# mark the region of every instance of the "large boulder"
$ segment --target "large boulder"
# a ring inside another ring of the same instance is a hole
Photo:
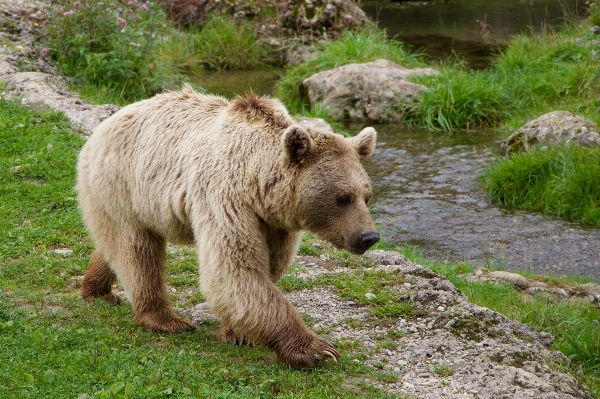
[[[600,146],[600,136],[596,124],[582,117],[573,114],[567,111],[555,111],[544,115],[534,120],[530,121],[513,133],[501,145],[501,154],[513,154],[527,151],[534,145],[544,145],[564,143],[574,143],[587,146]]]
[[[316,74],[306,79],[302,83],[307,92],[311,106],[322,106],[327,107],[331,116],[339,120],[343,119],[357,121],[380,121],[392,122],[402,120],[405,112],[405,106],[410,103],[424,91],[427,87],[409,81],[409,76],[436,75],[437,71],[430,68],[424,68],[408,69],[388,60],[380,59],[373,62],[362,64],[350,64]]]

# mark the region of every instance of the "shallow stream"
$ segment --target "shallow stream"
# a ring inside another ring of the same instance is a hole
[[[373,214],[382,234],[389,242],[417,246],[430,260],[467,260],[478,266],[489,265],[506,269],[529,270],[542,274],[579,275],[592,277],[600,281],[600,230],[537,213],[518,211],[490,204],[478,181],[478,177],[488,162],[492,161],[502,138],[495,132],[459,132],[452,134],[437,133],[391,125],[374,126],[378,132],[378,146],[373,156],[364,164],[372,179],[375,204]],[[354,132],[362,126],[350,126]]]

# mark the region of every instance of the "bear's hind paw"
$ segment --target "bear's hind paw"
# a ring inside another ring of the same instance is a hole
[[[197,326],[191,321],[174,314],[165,315],[153,313],[149,313],[135,318],[140,325],[154,331],[162,333],[174,334],[196,330]]]
[[[217,334],[220,341],[228,343],[232,343],[233,345],[237,345],[241,346],[245,345],[249,345],[248,341],[245,337],[241,337],[236,334],[227,324],[222,323],[219,330]]]

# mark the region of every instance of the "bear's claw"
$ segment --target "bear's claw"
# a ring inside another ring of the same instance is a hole
[[[308,346],[293,347],[279,352],[279,356],[281,360],[292,365],[300,367],[311,367],[316,365],[323,360],[330,359],[336,362],[340,359],[340,355],[336,348],[328,341],[322,338],[316,338]]]

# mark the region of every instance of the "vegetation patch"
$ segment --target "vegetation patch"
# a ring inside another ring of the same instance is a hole
[[[547,149],[535,148],[526,153],[501,159],[489,165],[482,178],[483,184],[493,202],[501,204],[553,214],[567,219],[589,223],[600,228],[600,149],[572,145],[551,147]]]
[[[175,85],[181,78],[170,64],[159,62],[160,37],[164,34],[167,21],[161,6],[153,2],[147,3],[121,0],[111,1],[88,0],[72,2],[62,1],[60,6],[53,7],[47,28],[48,38],[48,47],[41,54],[49,53],[55,59],[63,74],[80,79],[80,84],[94,87],[123,102],[144,98],[156,93],[166,85]]]

